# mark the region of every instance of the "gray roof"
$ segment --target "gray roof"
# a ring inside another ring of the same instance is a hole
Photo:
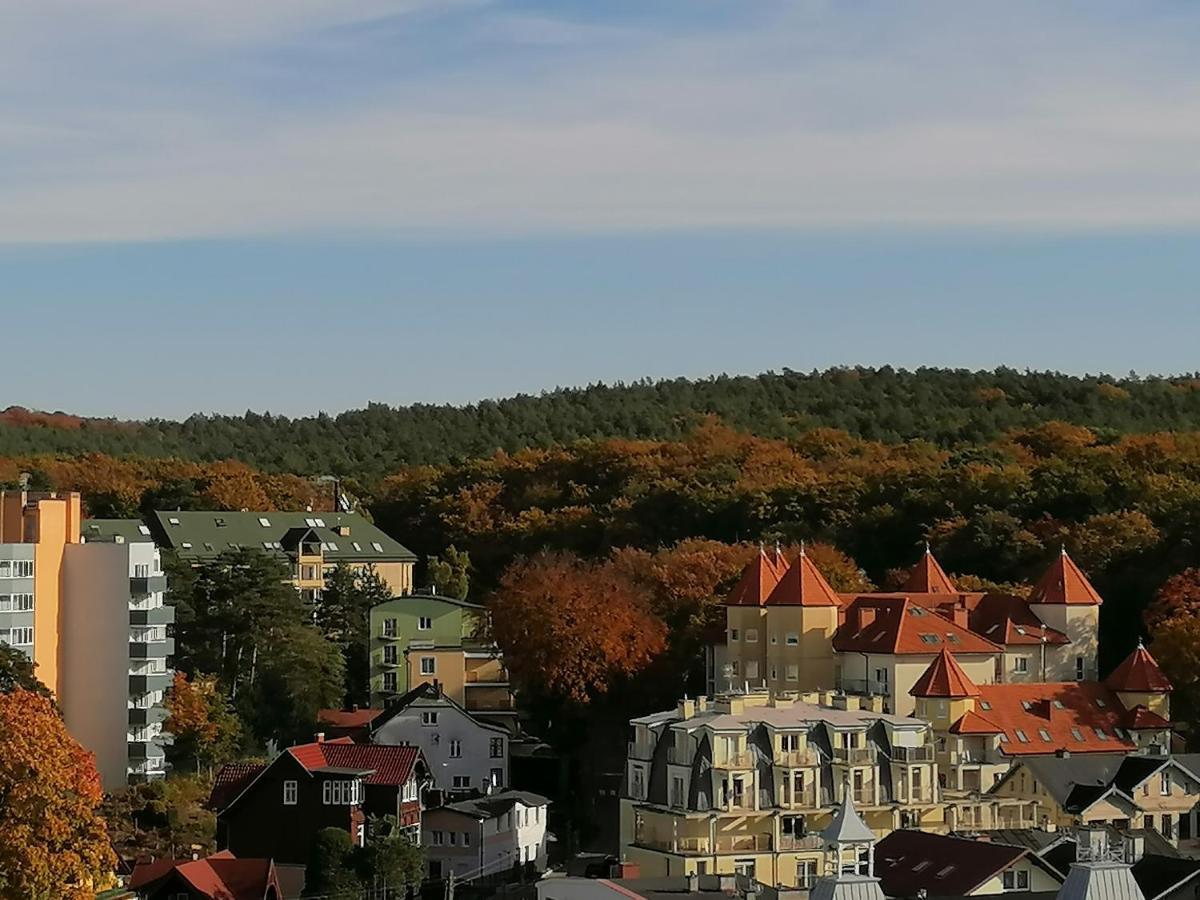
[[[849,790],[845,790],[842,802],[828,827],[821,834],[827,844],[872,842],[876,840],[874,833],[863,821],[854,808]]]
[[[149,527],[139,519],[83,519],[81,527],[81,537],[86,542],[110,542],[119,537],[126,543],[152,542],[153,538]]]
[[[1128,798],[1133,790],[1146,779],[1173,760],[1193,772],[1197,771],[1188,762],[1194,762],[1196,755],[1173,757],[1089,753],[1065,757],[1032,757],[1024,759],[1007,773],[1004,780],[1010,779],[1021,766],[1025,767],[1056,801],[1068,811],[1076,812],[1084,809],[1113,789]]]
[[[1130,865],[1118,862],[1091,862],[1074,864],[1058,894],[1058,900],[1145,900],[1144,894],[1135,880]]]
[[[810,900],[884,900],[885,896],[880,885],[879,879],[860,875],[841,875],[819,879],[809,893]]]
[[[482,820],[490,819],[502,814],[519,801],[527,806],[546,806],[550,802],[548,798],[531,792],[515,790],[509,790],[475,798],[446,804],[439,808],[456,812]]]
[[[416,555],[358,513],[290,511],[154,511],[146,521],[160,545],[171,548],[185,558],[207,558],[238,546],[257,549],[275,555],[286,556],[282,546],[289,533],[297,529],[311,530],[324,546],[324,557],[332,562],[416,561]],[[334,528],[349,528],[349,535],[337,534]]]

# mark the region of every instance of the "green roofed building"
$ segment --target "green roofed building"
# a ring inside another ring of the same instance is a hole
[[[416,555],[359,514],[346,512],[212,511],[154,511],[144,523],[160,547],[171,549],[183,560],[198,562],[232,549],[256,549],[282,558],[290,567],[295,588],[310,599],[323,588],[326,573],[340,563],[357,570],[371,566],[395,596],[412,593]],[[91,520],[100,523],[117,520]]]

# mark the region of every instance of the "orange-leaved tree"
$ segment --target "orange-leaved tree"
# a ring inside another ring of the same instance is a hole
[[[240,722],[229,706],[215,678],[198,674],[189,680],[182,672],[176,672],[166,703],[169,713],[163,728],[175,738],[169,751],[173,765],[199,771],[205,766],[222,762],[232,757],[241,735]]]
[[[488,604],[491,634],[503,652],[511,674],[519,683],[549,695],[584,703],[608,690],[616,678],[636,674],[665,649],[666,627],[646,606],[642,590],[610,568],[587,563],[571,554],[558,552],[518,559],[506,570]]]
[[[104,820],[97,811],[103,795],[93,756],[74,741],[49,700],[33,692],[18,690],[0,695],[0,899],[9,900],[88,900],[110,878],[115,861]]]

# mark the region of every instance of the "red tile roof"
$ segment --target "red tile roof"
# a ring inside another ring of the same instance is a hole
[[[947,649],[943,649],[917,681],[909,692],[914,697],[960,698],[978,696],[980,690],[970,679]]]
[[[759,555],[746,566],[739,581],[727,599],[725,605],[740,606],[764,606],[771,592],[779,582],[787,567],[779,553],[768,554],[765,550],[760,550]]]
[[[216,773],[208,804],[213,810],[222,810],[230,803],[267,767],[263,764],[230,763],[225,765]]]
[[[953,583],[927,547],[924,555],[913,568],[902,590],[906,592],[917,593],[953,594],[957,592]]]
[[[964,716],[952,731],[963,734],[1001,732],[1007,738],[1000,746],[1002,752],[1010,756],[1051,754],[1061,749],[1073,752],[1096,752],[1119,753],[1136,749],[1134,744],[1118,731],[1125,726],[1127,712],[1110,690],[1098,682],[1066,682],[980,685],[971,722]]]
[[[1158,714],[1139,704],[1128,711],[1125,720],[1125,727],[1131,730],[1162,730],[1170,727],[1170,722]]]
[[[876,597],[864,595],[854,600],[846,611],[844,623],[833,636],[833,647],[840,652],[857,652],[887,654],[936,654],[946,648],[957,654],[985,653],[990,654],[1001,652],[1002,648],[965,628],[903,597]]]
[[[306,770],[312,771],[328,767],[345,768],[356,768],[373,772],[365,778],[365,783],[379,785],[403,785],[409,780],[420,757],[420,749],[410,746],[367,745],[353,743],[349,738],[338,739],[295,746],[288,751]]]
[[[132,890],[139,891],[165,879],[173,872],[199,894],[212,900],[263,900],[269,886],[274,885],[277,891],[281,890],[273,863],[270,859],[238,859],[226,850],[204,859],[180,861],[164,860],[137,865],[134,869],[129,886]]]
[[[351,710],[333,709],[325,709],[319,710],[317,720],[320,725],[333,728],[350,729],[359,728],[369,725],[373,720],[385,711],[381,709],[364,708]]]
[[[1029,600],[1030,604],[1101,605],[1102,599],[1079,568],[1067,554],[1064,548],[1034,587]]]
[[[1139,642],[1137,647],[1108,677],[1105,681],[1106,686],[1115,691],[1128,692],[1164,693],[1172,691],[1172,685],[1147,649]]]
[[[1060,645],[1070,643],[1069,638],[1060,631],[1046,626],[1023,598],[1002,594],[988,594],[981,598],[970,613],[970,629],[995,642],[1007,645],[1040,645],[1044,631],[1047,644]]]
[[[826,607],[839,605],[838,597],[811,559],[801,550],[800,554],[784,574],[766,600],[768,606],[793,606]]]

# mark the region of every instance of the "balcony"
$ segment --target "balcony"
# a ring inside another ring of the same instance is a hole
[[[159,574],[147,576],[136,576],[130,578],[130,593],[136,597],[162,592],[166,590],[166,575]]]
[[[166,690],[173,683],[173,672],[164,672],[129,674],[129,694],[138,695],[160,690]]]
[[[821,834],[811,834],[799,836],[788,835],[784,834],[779,838],[778,849],[782,851],[819,850],[824,848],[824,840]]]
[[[667,839],[652,837],[639,837],[634,841],[638,845],[649,848],[679,854],[694,854],[711,855],[711,848],[709,837],[682,837]]]
[[[950,765],[977,765],[990,762],[986,753],[976,750],[968,751],[950,751],[948,755],[948,761]]]
[[[508,686],[509,682],[507,674],[503,671],[492,673],[482,672],[478,670],[469,670],[465,672],[465,684],[467,687],[478,686]]]
[[[174,655],[175,651],[175,640],[171,636],[158,641],[138,642],[130,641],[129,646],[129,655],[131,659],[140,659],[163,658]]]
[[[168,742],[165,734],[151,739],[127,741],[129,760],[149,760],[163,757],[163,744]]]
[[[866,787],[852,789],[852,793],[853,801],[856,806],[871,806],[878,805],[876,798],[874,786],[868,786]]]
[[[804,768],[819,765],[819,753],[812,747],[798,750],[781,751],[776,754],[774,762],[776,766],[784,768]]]
[[[475,691],[465,697],[465,708],[472,712],[497,712],[510,711],[516,708],[515,701],[512,694],[506,688],[497,688],[493,692]]]
[[[128,724],[137,727],[164,722],[168,716],[168,711],[163,704],[157,704],[147,708],[128,708]]]
[[[819,808],[815,786],[810,785],[804,790],[794,795],[788,792],[786,787],[776,795],[782,798],[780,806],[789,809],[815,810]]]
[[[720,754],[712,763],[713,769],[732,770],[739,770],[753,768],[756,762],[755,755],[749,751],[737,751]]]
[[[923,745],[916,747],[909,747],[893,746],[892,751],[892,762],[909,763],[934,762],[935,757],[935,749],[933,745]]]
[[[382,659],[381,666],[389,668],[396,668],[401,664],[398,656],[389,657],[385,654]]]
[[[872,679],[864,679],[842,678],[840,688],[843,693],[864,696],[890,696],[891,692],[889,683]]]
[[[772,836],[765,834],[750,834],[752,835],[729,836],[718,836],[716,843],[716,853],[770,852],[773,848]]]
[[[132,607],[129,612],[129,625],[136,626],[170,625],[175,623],[175,608],[166,605],[153,608],[143,609]]]
[[[833,751],[834,761],[846,765],[873,765],[877,760],[877,751],[870,747],[835,747]]]

